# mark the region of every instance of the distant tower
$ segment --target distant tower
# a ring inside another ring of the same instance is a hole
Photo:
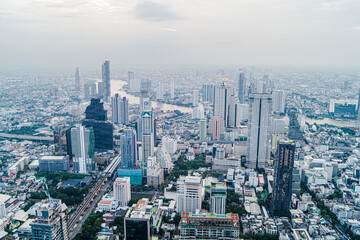
[[[205,101],[213,103],[214,101],[214,94],[215,86],[213,85],[203,85],[202,88],[202,100]]]
[[[219,85],[215,86],[214,95],[214,99],[213,116],[215,117],[219,117],[223,118],[224,122],[224,126],[225,128],[228,124],[229,107],[231,100],[233,96],[234,90],[227,85],[228,79],[224,79],[221,85]]]
[[[80,78],[79,73],[79,69],[77,66],[75,74],[75,90],[80,91]]]
[[[173,79],[170,84],[171,84],[170,89],[171,87],[170,91],[171,99],[174,99],[175,97],[175,85]]]
[[[142,154],[143,159],[142,160],[146,162],[148,157],[150,156],[154,156],[154,125],[153,112],[149,110],[142,112],[141,117],[142,138],[142,144],[143,156]]]
[[[106,60],[102,66],[102,83],[103,81],[102,90],[102,95],[104,99],[108,100],[109,97],[110,99],[111,94],[110,77],[110,62]]]
[[[162,82],[158,82],[157,84],[156,91],[156,99],[163,99],[164,97],[164,87]]]
[[[135,83],[133,82],[134,80],[134,72],[130,71],[128,71],[128,81],[129,89],[131,89],[131,85]]]
[[[198,98],[198,92],[199,94],[198,90],[193,90],[193,101],[192,105],[195,106],[199,105],[198,104],[199,99]]]
[[[250,105],[249,116],[248,141],[247,154],[247,160],[249,163],[249,167],[253,169],[258,168],[264,168],[269,156],[269,140],[270,120],[272,99],[271,99],[270,95],[264,94],[250,94],[249,101]]]
[[[239,74],[238,91],[238,98],[241,104],[244,104],[245,103],[246,87],[246,83],[244,73],[242,70]]]
[[[273,112],[278,113],[284,113],[285,111],[285,99],[286,95],[284,91],[278,90],[277,90],[272,93],[273,98]]]
[[[275,168],[274,183],[273,194],[272,213],[279,211],[289,212],[290,203],[292,192],[292,183],[293,169],[295,154],[295,143],[291,141],[279,141],[276,155],[275,160]]]
[[[112,112],[112,122],[115,124],[122,124],[126,125],[129,124],[129,113],[128,100],[126,97],[120,98],[122,97],[118,95],[120,94],[116,94],[111,98]]]
[[[125,131],[124,129],[124,133],[120,138],[120,147],[122,159],[121,164],[121,168],[124,169],[133,169],[137,167],[137,149],[136,142],[137,144],[136,135],[136,131],[132,129],[126,129]]]

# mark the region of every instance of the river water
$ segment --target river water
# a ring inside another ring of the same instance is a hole
[[[121,89],[123,88],[122,87],[127,84],[125,81],[115,80],[111,80],[111,96],[117,93],[123,97],[125,96],[125,97],[129,99],[129,103],[132,104],[140,104],[140,98],[130,94]],[[153,109],[154,108],[158,108],[164,111],[171,111],[178,110],[184,113],[191,113],[193,108],[180,106],[175,105],[162,103],[155,101],[151,101]]]
[[[314,119],[306,118],[306,122],[310,123],[308,124],[313,124],[315,123],[321,125],[327,124],[332,125],[339,127],[356,127],[357,124],[356,121],[350,121],[342,120],[344,121],[339,120],[329,119],[330,118],[318,119]]]

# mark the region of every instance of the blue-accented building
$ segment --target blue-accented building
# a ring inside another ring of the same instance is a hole
[[[142,171],[141,167],[140,169],[117,169],[118,177],[122,178],[126,177],[130,177],[130,181],[131,185],[142,185]]]

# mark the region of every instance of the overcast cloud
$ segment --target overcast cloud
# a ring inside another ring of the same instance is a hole
[[[175,0],[162,1],[150,0],[144,1],[104,0],[1,0],[0,5],[0,64],[2,68],[23,66],[60,67],[99,65],[107,58],[112,62],[112,66],[124,64],[190,64],[257,65],[324,66],[349,67],[360,67],[360,1],[356,0]]]

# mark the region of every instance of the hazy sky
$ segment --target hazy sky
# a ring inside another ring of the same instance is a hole
[[[0,0],[0,67],[38,66],[43,67],[63,67],[99,65],[108,58],[113,65],[130,64],[194,64],[271,65],[330,66],[360,67],[360,0],[354,0],[175,0],[161,1],[151,0],[147,1],[137,0]]]

